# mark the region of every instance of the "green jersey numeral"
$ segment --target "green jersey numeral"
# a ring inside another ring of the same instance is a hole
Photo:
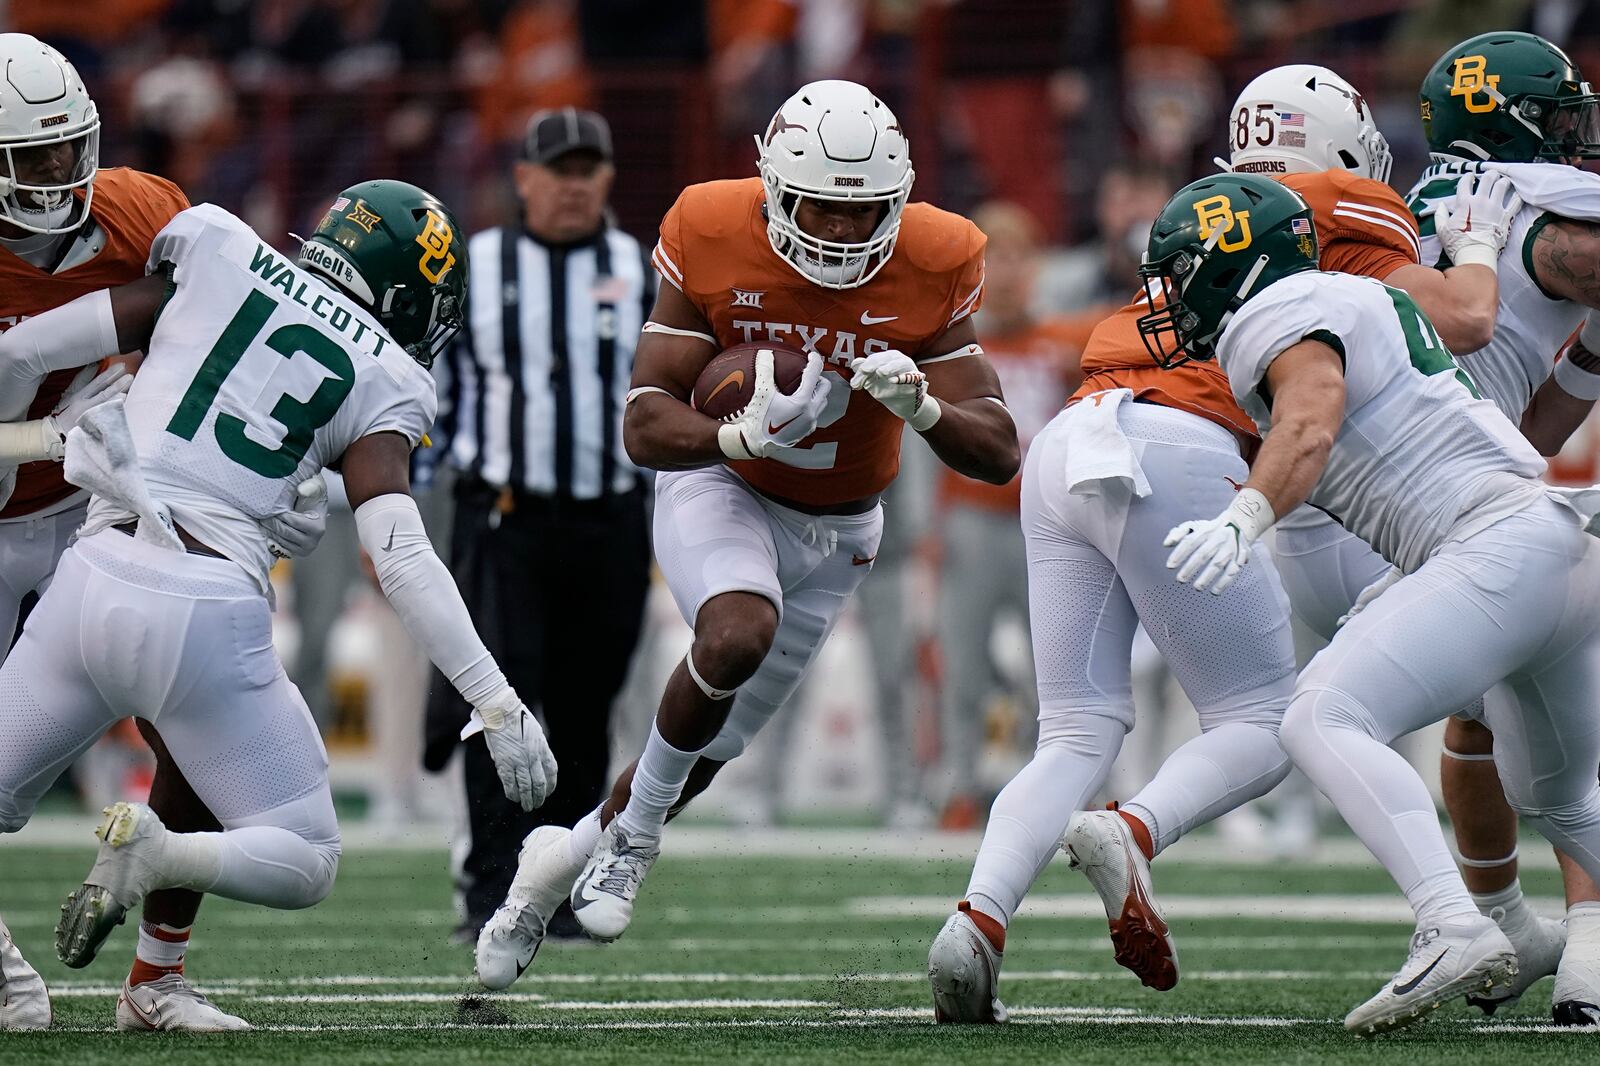
[[[272,408],[270,416],[287,428],[281,445],[270,449],[246,437],[244,420],[227,413],[218,414],[213,431],[220,448],[232,461],[266,478],[282,478],[294,472],[313,441],[316,430],[329,423],[356,382],[353,364],[342,346],[312,326],[296,322],[274,330],[265,340],[265,346],[287,359],[299,353],[306,354],[335,376],[323,380],[309,400],[301,401],[285,393]],[[208,353],[168,424],[167,430],[185,440],[193,440],[224,383],[265,326],[277,303],[271,296],[255,290],[246,298]]]
[[[1410,361],[1415,368],[1425,375],[1453,372],[1455,376],[1474,398],[1481,398],[1481,394],[1469,375],[1455,361],[1430,322],[1422,313],[1408,294],[1399,289],[1387,288],[1407,343]]]

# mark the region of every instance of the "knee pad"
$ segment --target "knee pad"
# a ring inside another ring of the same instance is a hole
[[[1279,739],[1285,749],[1297,763],[1320,742],[1318,734],[1329,729],[1340,729],[1358,732],[1387,744],[1395,738],[1381,729],[1365,706],[1339,690],[1327,688],[1312,688],[1297,691],[1283,715],[1278,731]]]
[[[1221,704],[1196,709],[1202,733],[1223,725],[1234,724],[1253,726],[1266,730],[1275,736],[1279,733],[1292,692],[1286,687],[1272,686],[1247,693]]]
[[[340,838],[336,835],[331,840],[315,841],[307,841],[316,853],[317,861],[307,886],[307,897],[303,905],[307,907],[317,905],[330,894],[335,882],[342,847]]]
[[[1130,699],[1126,704],[1103,704],[1090,707],[1076,706],[1064,706],[1058,703],[1041,703],[1039,714],[1037,746],[1038,750],[1056,746],[1075,747],[1086,743],[1097,747],[1112,737],[1118,742],[1132,729],[1133,709]]]

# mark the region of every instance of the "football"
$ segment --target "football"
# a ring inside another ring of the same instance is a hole
[[[753,398],[756,353],[763,349],[772,350],[774,363],[774,377],[777,388],[786,393],[793,393],[805,369],[807,358],[805,353],[794,347],[767,342],[738,344],[725,350],[710,361],[702,371],[695,384],[691,397],[694,408],[714,418],[724,420],[738,416]]]

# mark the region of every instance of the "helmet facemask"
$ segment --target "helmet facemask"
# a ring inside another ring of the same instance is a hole
[[[29,141],[0,143],[0,221],[34,234],[63,234],[77,230],[88,216],[98,164],[100,125],[98,117],[91,113],[89,125],[64,132],[40,136]],[[76,155],[71,173],[61,183],[43,183],[14,177],[29,168],[28,154],[65,143],[74,145]],[[80,189],[84,190],[81,199],[74,194]]]
[[[1145,283],[1142,296],[1149,310],[1136,321],[1140,337],[1156,365],[1169,370],[1191,361],[1208,361],[1216,357],[1215,345],[1232,316],[1250,296],[1271,258],[1265,254],[1257,256],[1248,271],[1226,266],[1203,278],[1205,265],[1224,233],[1218,228],[1199,250],[1182,249],[1161,262],[1150,263],[1147,256],[1138,273]],[[1184,300],[1191,287],[1198,284],[1219,297],[1207,302],[1223,308],[1222,312],[1213,323]]]
[[[759,171],[767,193],[766,209],[769,240],[776,251],[809,280],[825,288],[848,289],[867,283],[890,260],[899,232],[900,224],[915,173],[908,167],[902,181],[895,187],[843,193],[839,190],[805,187],[785,179],[763,158]],[[853,204],[870,203],[887,205],[871,237],[865,242],[834,242],[805,233],[795,217],[802,198]]]

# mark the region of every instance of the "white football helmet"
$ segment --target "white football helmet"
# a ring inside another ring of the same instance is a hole
[[[1327,68],[1306,64],[1280,66],[1258,76],[1243,90],[1232,107],[1228,126],[1231,171],[1245,173],[1279,174],[1340,169],[1387,183],[1393,158],[1386,140],[1375,125],[1370,105],[1348,82]]]
[[[0,154],[0,220],[34,233],[69,233],[87,218],[98,161],[100,122],[97,109],[76,70],[58,51],[33,36],[20,33],[0,33]],[[30,184],[17,179],[19,159],[28,149],[77,141],[75,167],[62,183]],[[85,193],[80,201],[73,192],[81,188]]]
[[[892,112],[865,87],[849,81],[825,80],[805,85],[781,106],[764,134],[757,136],[758,170],[766,190],[767,232],[774,251],[807,279],[823,287],[845,290],[869,282],[891,257],[914,177],[906,138]],[[888,208],[869,241],[857,243],[828,241],[803,232],[794,218],[801,196],[822,200],[884,203]]]

